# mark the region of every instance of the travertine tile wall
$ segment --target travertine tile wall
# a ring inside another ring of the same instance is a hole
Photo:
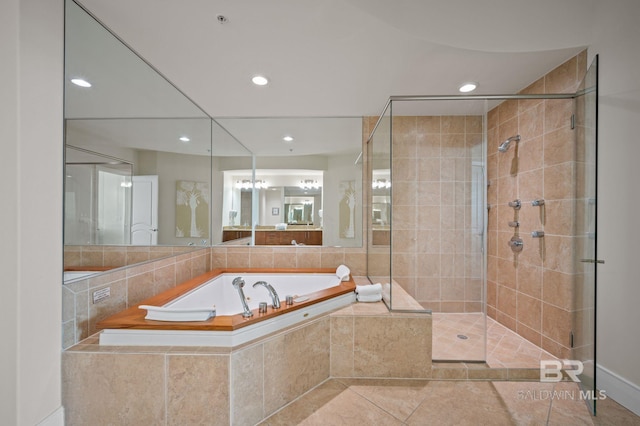
[[[113,268],[136,264],[166,257],[192,251],[198,249],[191,246],[111,246],[89,245],[84,246],[76,245],[64,245],[64,267],[111,267]]]
[[[238,349],[198,347],[101,347],[94,342],[78,345],[63,353],[63,399],[67,425],[110,424],[169,424],[254,425],[296,398],[329,378],[330,324],[328,315]]]
[[[343,263],[350,268],[352,275],[366,275],[366,254],[363,248],[350,248],[330,247],[260,246],[249,247],[245,246],[215,246],[211,248],[212,258],[212,268],[336,268]]]
[[[570,358],[570,333],[573,321],[576,196],[576,135],[570,124],[574,106],[574,100],[508,100],[488,113],[488,202],[491,206],[488,219],[487,262],[487,314],[532,342],[559,357]],[[523,90],[524,94],[574,93],[586,69],[586,53],[583,52],[555,69]],[[517,218],[520,223],[518,231],[524,242],[524,250],[515,257],[507,243],[515,232],[507,224]],[[518,133],[521,137],[517,152],[514,145],[505,153],[498,153],[497,149],[501,142]],[[522,199],[522,207],[517,217],[507,203],[516,199]],[[535,230],[544,230],[545,238],[533,239],[530,233]],[[531,201],[540,198],[546,200],[543,208],[531,206]]]
[[[108,424],[171,424],[254,425],[332,376],[366,378],[431,378],[431,315],[392,314],[380,303],[370,304],[357,304],[299,325],[238,348],[178,347],[107,347],[97,345],[97,338],[93,337],[63,353],[62,364],[63,374],[62,391],[67,425]]]
[[[478,312],[482,310],[482,237],[477,233],[473,233],[472,218],[473,161],[482,162],[483,122],[482,116],[399,116],[393,118],[392,198],[392,257],[393,279],[398,283],[423,306],[436,312]],[[484,191],[481,185],[475,186],[476,190]]]
[[[354,304],[331,314],[331,377],[380,378],[430,378],[432,373],[432,315],[404,313],[389,313],[384,305],[378,304]]]
[[[96,323],[105,318],[137,304],[141,301],[171,288],[183,282],[211,270],[211,262],[210,247],[195,251],[107,272],[85,279],[73,281],[62,285],[62,347],[67,348],[97,332]],[[93,292],[106,288],[110,288],[110,297],[93,304]]]

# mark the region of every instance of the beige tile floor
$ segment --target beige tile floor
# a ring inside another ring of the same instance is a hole
[[[402,380],[330,379],[285,407],[261,423],[261,425],[347,426],[370,425],[557,425],[565,426],[580,425],[640,425],[640,418],[608,398],[598,402],[598,417],[591,416],[574,383],[503,382]]]
[[[487,328],[486,361],[489,366],[495,368],[540,368],[539,360],[556,359],[554,356],[535,345],[489,317],[485,318],[482,313],[433,313],[433,360],[458,360],[471,361],[484,360],[485,355],[484,332],[485,327]],[[461,339],[457,335],[465,335],[468,339]]]

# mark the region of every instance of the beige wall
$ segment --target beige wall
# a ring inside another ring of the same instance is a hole
[[[487,260],[487,314],[537,345],[560,357],[570,358],[570,333],[573,328],[575,271],[576,163],[576,136],[570,125],[575,101],[569,100],[512,100],[504,102],[489,112],[488,117],[488,202],[491,206],[488,219]],[[586,69],[586,51],[555,69],[526,88],[522,93],[575,93]],[[508,221],[520,221],[518,232],[524,243],[523,251],[515,257],[507,243],[517,230],[508,226]],[[497,147],[507,138],[519,134],[521,138],[515,166],[516,150],[513,142],[507,153],[499,153]],[[518,212],[507,205],[515,199],[522,199],[522,207]],[[545,238],[537,239],[530,237],[533,230],[544,230]],[[531,201],[540,198],[546,200],[543,208],[532,206]]]
[[[62,273],[62,157],[63,5],[61,1],[35,0],[7,0],[0,3],[0,56],[3,64],[0,68],[0,127],[2,131],[2,153],[0,157],[0,185],[4,206],[0,214],[4,227],[0,250],[3,274],[0,302],[2,342],[0,354],[0,408],[3,424],[32,425],[47,421],[51,424],[63,424],[60,387],[60,327],[57,323],[61,313],[60,280]]]
[[[637,244],[640,239],[640,228],[636,226],[640,203],[637,186],[640,181],[638,126],[640,119],[640,83],[637,77],[640,66],[640,27],[636,21],[640,13],[640,3],[635,0],[619,0],[614,2],[598,3],[594,29],[594,41],[589,50],[590,61],[596,53],[600,55],[599,133],[598,232],[598,257],[605,260],[605,264],[598,266],[598,297],[597,336],[598,364],[623,380],[617,381],[620,387],[615,389],[611,380],[604,381],[606,373],[600,370],[597,379],[608,391],[608,395],[640,414],[640,369],[637,362],[640,351],[640,341],[637,337],[636,325],[640,323],[640,310],[638,304],[640,300],[639,269]]]
[[[19,2],[14,0],[5,2],[0,5],[0,38],[3,42],[0,46],[0,50],[5,66],[0,67],[0,126],[3,130],[3,138],[12,142],[4,144],[0,160],[0,187],[4,198],[9,202],[7,208],[0,210],[1,223],[12,223],[17,224],[20,210],[17,205],[19,188],[15,184],[18,180],[18,168],[19,108],[18,81],[19,53],[18,48],[20,39],[19,28]],[[19,354],[18,345],[19,319],[18,315],[19,271],[19,257],[15,249],[20,237],[18,227],[12,226],[5,230],[3,241],[0,245],[0,261],[2,265],[4,286],[3,293],[0,299],[0,309],[1,315],[0,328],[3,338],[3,349],[0,353],[0,375],[3,379],[0,383],[0,411],[7,422],[11,424],[17,424],[18,414],[18,397],[15,390],[18,383],[17,362]]]
[[[211,158],[207,156],[179,154],[160,152],[139,152],[140,164],[137,169],[137,173],[143,175],[159,175],[158,190],[158,211],[162,213],[158,215],[159,240],[157,244],[166,245],[185,245],[192,243],[202,246],[202,238],[184,238],[176,237],[176,181],[181,180],[205,182],[211,187]],[[209,210],[217,208],[218,203],[214,204],[209,199]],[[207,245],[211,243],[207,237],[205,237]]]

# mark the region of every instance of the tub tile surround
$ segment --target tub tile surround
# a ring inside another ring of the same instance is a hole
[[[95,335],[63,352],[63,395],[68,424],[90,424],[99,418],[102,423],[148,424],[150,420],[155,424],[215,424],[254,425],[336,375],[342,377],[431,378],[431,315],[389,313],[382,302],[365,304],[355,304],[235,348],[175,347],[108,347],[99,345]]]
[[[380,410],[400,415],[407,414],[418,389],[410,389],[401,396],[409,399],[399,407],[394,406],[397,397],[389,399],[382,397],[391,390],[384,387],[389,381],[427,384],[429,380],[480,381],[496,380],[538,381],[540,369],[502,368],[488,368],[485,364],[467,363],[432,363],[432,314],[389,312],[382,302],[374,303],[357,303],[234,348],[198,347],[170,347],[100,346],[97,334],[63,352],[63,400],[69,425],[91,424],[97,421],[107,424],[189,424],[254,425],[304,399],[309,391],[320,392],[319,398],[329,404],[327,393],[321,392],[335,380],[365,386],[376,384],[371,380],[382,380],[380,390],[360,389],[371,396],[375,407],[363,402],[362,410]],[[367,282],[366,277],[355,277],[358,283]]]
[[[576,219],[580,190],[576,185],[576,174],[584,159],[579,156],[576,134],[582,127],[571,130],[571,117],[574,107],[574,100],[508,100],[488,112],[488,188],[487,201],[490,206],[487,236],[487,312],[489,316],[543,349],[560,358],[571,358],[570,333],[575,326],[573,318],[576,314],[574,287],[579,276],[575,258],[579,245]],[[575,93],[586,70],[586,52],[582,52],[556,68],[526,88],[520,93]],[[517,213],[520,224],[519,233],[524,241],[524,250],[515,258],[507,244],[514,232],[506,226],[508,221],[514,220],[514,210],[506,204],[515,199],[522,199],[522,207]],[[497,146],[504,140],[517,134],[521,135],[517,158],[513,147],[505,153],[498,153]],[[544,230],[545,236],[539,240],[529,236],[533,230]],[[532,206],[531,201],[540,198],[546,200],[543,207]]]
[[[62,347],[67,348],[94,334],[97,330],[96,325],[99,321],[177,285],[187,280],[202,274],[211,269],[211,255],[209,247],[158,260],[108,271],[95,276],[66,283],[62,287],[63,311],[62,324],[63,338]],[[93,304],[93,292],[109,288],[110,297]]]

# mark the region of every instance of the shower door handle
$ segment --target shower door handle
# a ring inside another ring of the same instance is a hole
[[[585,263],[591,263],[604,264],[605,262],[604,260],[588,259],[581,259],[580,262]]]

